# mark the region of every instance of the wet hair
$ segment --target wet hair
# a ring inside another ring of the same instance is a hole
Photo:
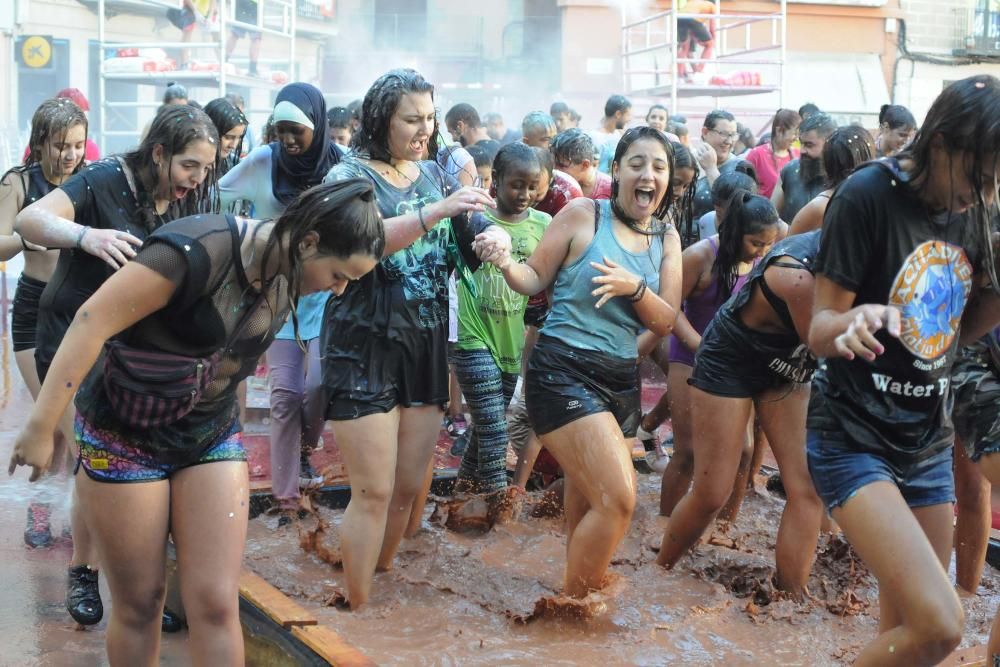
[[[858,166],[873,159],[876,154],[874,142],[869,132],[859,125],[850,125],[836,129],[826,140],[822,152],[822,161],[827,180],[827,187],[831,188],[835,187],[845,180],[850,173]]]
[[[41,156],[46,144],[54,137],[64,136],[69,129],[79,124],[83,125],[86,133],[88,126],[86,117],[82,109],[69,98],[54,98],[45,101],[37,108],[32,117],[29,150],[23,164],[12,167],[0,179],[0,200],[13,195],[13,189],[1,183],[10,175],[15,175],[21,179],[26,193],[27,190],[26,173],[33,165],[41,162]],[[86,162],[82,155],[79,162],[75,167],[73,173],[78,173]]]
[[[685,124],[674,121],[668,121],[666,131],[680,137],[687,135],[690,132]]]
[[[200,103],[195,100],[188,100],[187,105],[196,109],[200,110],[204,110],[204,109]]]
[[[600,154],[591,137],[583,131],[577,128],[571,128],[557,134],[551,141],[550,148],[554,162],[559,163],[581,164],[584,160],[589,160],[595,164]]]
[[[532,147],[538,158],[541,170],[547,172],[551,181],[554,174],[555,167],[553,158],[550,150],[542,147]]]
[[[450,108],[445,117],[445,122],[446,126],[450,127],[461,121],[472,128],[477,128],[483,126],[478,113],[472,105],[465,103],[459,103]]]
[[[363,103],[362,99],[356,99],[349,103],[346,107],[351,114],[352,120],[360,122],[361,118],[361,111]]]
[[[800,114],[793,110],[781,108],[777,110],[772,120],[771,127],[771,135],[772,139],[777,134],[779,130],[789,130],[800,125],[802,121]]]
[[[163,105],[169,105],[174,101],[180,99],[188,100],[188,91],[183,85],[173,82],[169,82],[163,96],[162,101]]]
[[[271,236],[262,253],[262,266],[269,266],[272,253],[285,256],[290,273],[288,289],[291,306],[291,314],[296,340],[304,351],[305,345],[299,335],[297,310],[303,273],[302,264],[297,251],[305,235],[312,231],[318,234],[317,249],[320,255],[346,259],[358,254],[380,259],[385,249],[385,237],[382,217],[376,202],[373,182],[366,178],[354,178],[341,181],[316,185],[297,196],[276,221]],[[273,275],[263,281],[268,286],[277,276]]]
[[[655,110],[662,110],[669,119],[669,112],[666,107],[660,104],[653,104],[649,109],[645,117],[648,120],[650,114]]]
[[[345,107],[340,106],[336,107],[332,107],[327,113],[328,128],[332,129],[337,128],[343,129],[344,128],[350,129],[352,117],[351,112]]]
[[[516,166],[536,166],[541,169],[539,158],[533,148],[521,142],[513,142],[500,148],[495,157],[492,165],[494,182],[500,183]]]
[[[714,130],[719,122],[724,120],[735,122],[735,118],[732,113],[721,109],[716,109],[709,112],[706,116],[704,122],[704,127],[710,130]]]
[[[562,101],[558,101],[553,103],[550,107],[549,113],[554,119],[557,115],[566,114],[570,114],[571,110],[567,103]]]
[[[268,117],[263,126],[261,132],[261,145],[267,145],[277,140],[274,123],[273,113],[268,116]]]
[[[680,199],[674,201],[672,209],[675,224],[682,239],[693,239],[697,237],[694,221],[694,202],[700,170],[697,160],[688,148],[678,142],[671,142],[671,147],[673,151],[673,170],[671,174],[672,179],[679,169],[689,168],[693,170],[694,174],[692,181],[686,189]],[[670,197],[674,196],[671,190]]]
[[[738,141],[743,144],[745,148],[752,148],[756,143],[753,133],[748,127],[740,123],[737,123],[737,127]]]
[[[204,112],[185,105],[168,105],[161,108],[154,118],[147,134],[137,148],[123,155],[124,160],[143,187],[138,189],[140,218],[147,230],[151,231],[157,227],[160,219],[155,209],[154,192],[159,182],[159,169],[166,168],[169,176],[174,156],[183,152],[188,146],[197,141],[207,141],[216,147],[213,167],[200,186],[189,192],[180,201],[171,201],[168,208],[168,218],[172,220],[195,214],[220,210],[218,189],[215,185],[220,169],[220,161],[217,148],[219,141],[218,133],[211,119]],[[153,160],[154,147],[162,145],[163,167],[157,167]]]
[[[555,123],[553,118],[548,114],[542,111],[532,111],[525,116],[522,122],[522,133],[526,135],[532,130],[537,128],[550,129],[555,130]]]
[[[780,220],[776,209],[767,198],[743,189],[737,189],[729,199],[726,205],[724,224],[717,220],[717,228],[719,233],[718,250],[713,270],[719,286],[718,295],[719,303],[723,303],[730,297],[738,277],[738,268],[741,261],[743,241],[744,236],[758,233],[778,224]]]
[[[836,121],[830,115],[818,111],[804,118],[799,126],[799,132],[800,136],[808,132],[814,131],[822,138],[829,137],[837,127]]]
[[[433,101],[434,88],[420,73],[412,69],[393,69],[379,77],[368,90],[363,100],[360,112],[361,126],[352,136],[350,147],[360,156],[389,163],[392,157],[389,147],[390,122],[405,94],[430,94]],[[438,135],[436,122],[434,136]]]
[[[473,159],[474,163],[477,168],[486,167],[492,167],[493,161],[495,154],[478,144],[471,144],[473,145],[466,146],[465,149]]]
[[[225,95],[224,98],[231,104],[239,109],[245,108],[245,100],[243,96],[237,93],[232,93],[232,92]]]
[[[625,96],[616,94],[609,97],[605,103],[604,112],[605,117],[609,118],[613,116],[618,112],[624,112],[631,108],[632,104]]]
[[[916,121],[909,109],[901,105],[891,105],[887,104],[881,106],[878,118],[879,125],[886,124],[890,130],[898,129],[902,128],[907,129],[916,129]]]
[[[249,126],[247,118],[241,111],[226,98],[216,98],[207,103],[204,109],[205,114],[210,118],[216,129],[220,140],[219,146],[221,147],[221,138],[236,126],[241,125],[247,130]],[[231,156],[223,160],[222,168],[226,172],[238,163],[242,152],[244,134]]]
[[[821,112],[820,108],[815,104],[810,102],[804,104],[798,109],[798,113],[803,122],[807,117]]]
[[[759,188],[758,184],[754,177],[749,174],[744,170],[736,169],[719,176],[712,186],[711,195],[713,206],[724,207],[736,192],[741,190],[756,194]],[[717,229],[721,222],[717,219],[716,223]]]
[[[41,162],[41,157],[47,143],[55,137],[64,136],[69,129],[77,125],[83,124],[86,138],[89,127],[87,117],[81,108],[69,98],[54,98],[42,102],[33,114],[31,122],[31,132],[28,145],[30,150],[24,161],[25,168]],[[75,174],[82,166],[85,160],[81,158],[80,163],[74,170]]]
[[[618,177],[613,177],[611,190],[610,205],[613,213],[619,220],[635,231],[649,235],[661,235],[665,233],[669,226],[662,221],[671,213],[672,198],[669,193],[665,194],[653,214],[654,221],[661,221],[659,225],[654,223],[651,230],[642,229],[635,220],[628,217],[618,202],[620,181]],[[621,169],[621,162],[631,145],[637,141],[647,139],[652,139],[662,144],[667,157],[671,177],[674,170],[674,156],[672,144],[663,132],[644,125],[631,128],[625,132],[619,141],[612,160],[612,166],[617,165]]]
[[[570,119],[574,122],[578,123],[582,118],[580,113],[574,109],[570,109]]]
[[[974,198],[973,206],[967,214],[979,231],[978,245],[982,255],[983,269],[990,278],[994,291],[1000,293],[1000,282],[997,277],[994,252],[991,240],[991,223],[996,214],[998,200],[995,183],[991,177],[987,183],[982,182],[988,169],[994,168],[1000,149],[1000,80],[990,75],[976,75],[952,83],[934,100],[914,138],[896,157],[900,160],[909,159],[913,165],[910,174],[911,183],[922,184],[930,172],[934,158],[933,145],[935,136],[940,137],[951,161],[953,153],[962,153],[971,157],[972,165],[968,174]],[[994,204],[987,206],[983,190],[988,187],[992,191]]]

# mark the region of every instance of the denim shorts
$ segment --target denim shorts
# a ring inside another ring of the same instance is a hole
[[[841,506],[865,486],[878,481],[886,481],[896,485],[909,507],[916,508],[955,502],[954,479],[952,465],[953,448],[949,447],[923,460],[905,464],[890,461],[886,456],[864,450],[851,443],[843,432],[808,429],[807,434],[807,457],[809,470],[816,490],[829,512]]]

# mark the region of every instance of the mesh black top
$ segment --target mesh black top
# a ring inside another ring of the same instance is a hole
[[[85,419],[98,428],[113,430],[170,461],[200,452],[225,430],[239,412],[234,392],[239,382],[254,372],[257,361],[266,350],[289,313],[287,280],[279,275],[262,293],[249,284],[243,262],[260,262],[260,257],[241,258],[238,252],[247,224],[230,216],[208,214],[187,217],[165,225],[150,235],[134,261],[150,268],[176,284],[175,296],[165,308],[141,320],[118,338],[134,348],[203,357],[222,349],[230,341],[218,363],[216,377],[192,412],[177,422],[151,433],[133,434],[114,415],[103,387],[103,358],[97,362],[78,393],[76,404]]]

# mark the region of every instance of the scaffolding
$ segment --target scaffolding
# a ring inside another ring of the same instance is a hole
[[[672,114],[680,113],[679,100],[689,98],[712,98],[714,108],[718,108],[723,97],[778,94],[774,109],[783,105],[786,51],[787,9],[786,0],[778,0],[778,11],[723,11],[720,2],[715,3],[714,13],[684,13],[678,0],[672,0],[670,8],[647,15],[637,15],[627,10],[623,10],[622,61],[625,89],[634,98],[652,98],[671,109]],[[699,20],[708,24],[714,36],[715,53],[709,58],[679,55],[678,22],[685,19]],[[697,67],[713,69],[718,75],[709,80],[703,76],[697,81],[682,76],[681,70]],[[741,81],[739,68],[765,68],[764,72],[758,72],[760,83]],[[730,78],[720,75],[725,72],[735,73]]]
[[[230,29],[235,28],[250,34],[255,33],[282,38],[287,41],[287,71],[289,81],[295,80],[296,52],[296,13],[295,0],[269,0],[256,2],[257,16],[255,25],[235,19],[235,0],[217,0],[218,40],[205,42],[161,41],[139,41],[131,42],[107,41],[107,22],[118,14],[165,17],[168,10],[178,8],[179,2],[162,0],[92,0],[84,4],[96,5],[98,20],[99,67],[98,94],[102,110],[98,130],[100,145],[107,145],[108,137],[139,136],[142,129],[113,129],[112,115],[128,124],[128,120],[121,116],[120,110],[160,107],[160,101],[114,100],[108,98],[108,82],[132,83],[138,86],[154,86],[162,88],[170,82],[201,88],[215,88],[218,97],[225,96],[234,85],[246,89],[277,90],[286,83],[227,71],[226,52]],[[108,63],[123,49],[177,49],[213,53],[216,57],[217,69],[201,70],[178,69],[126,72],[109,71]]]

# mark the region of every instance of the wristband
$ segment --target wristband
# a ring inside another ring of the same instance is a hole
[[[423,205],[417,211],[418,215],[418,219],[423,230],[426,235],[430,231],[426,226],[423,215]]]
[[[639,285],[633,294],[629,298],[629,302],[636,303],[642,299],[646,291],[647,285],[645,278],[642,278]]]
[[[87,232],[92,228],[89,226],[83,226],[76,240],[75,247],[78,249],[82,248],[82,241]]]

